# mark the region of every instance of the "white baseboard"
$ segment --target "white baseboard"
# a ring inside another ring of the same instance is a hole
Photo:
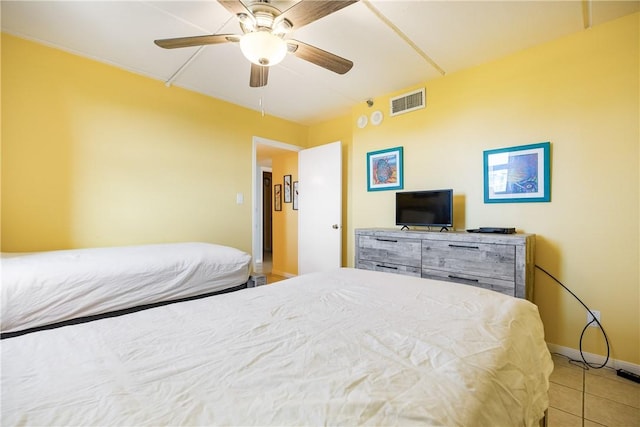
[[[557,353],[578,361],[582,361],[582,357],[579,350],[571,348],[565,347],[550,343],[546,343],[551,353]],[[610,358],[607,362],[606,366],[615,369],[623,369],[640,375],[640,365],[635,364]],[[586,361],[592,364],[600,365],[605,362],[606,357],[601,355],[586,352],[582,351]]]

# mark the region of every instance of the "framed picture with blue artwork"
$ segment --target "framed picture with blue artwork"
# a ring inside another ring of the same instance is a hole
[[[534,144],[484,151],[484,203],[539,202],[549,202],[551,185],[550,178],[550,142],[543,142]]]
[[[367,153],[367,191],[396,190],[403,189],[403,147],[396,147]]]

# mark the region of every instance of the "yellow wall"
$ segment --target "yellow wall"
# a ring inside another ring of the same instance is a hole
[[[292,175],[292,188],[293,182],[298,180],[298,152],[284,152],[272,158],[272,185],[282,185],[282,211],[275,211],[275,205],[272,215],[273,248],[272,257],[272,273],[278,275],[288,277],[298,275],[298,268],[297,264],[298,256],[298,211],[293,209],[293,203],[285,203],[284,198],[284,175]]]
[[[394,227],[394,192],[366,192],[366,157],[368,151],[397,146],[404,146],[405,190],[453,188],[456,196],[455,229],[475,228],[481,226],[516,226],[520,231],[537,234],[536,262],[557,276],[593,309],[600,310],[604,326],[611,340],[613,358],[638,364],[640,360],[639,193],[639,29],[640,14],[635,14],[499,60],[426,83],[427,107],[423,110],[388,118],[388,95],[374,100],[386,115],[381,126],[353,127],[351,172],[352,218],[347,235],[352,239],[354,227]],[[535,143],[550,140],[552,148],[552,202],[546,203],[483,204],[483,150]],[[567,293],[537,270],[535,284],[535,303],[539,306],[548,342],[576,349],[586,318],[585,310]],[[584,351],[605,355],[604,340],[594,327],[586,335]],[[364,102],[353,108],[352,126],[359,115],[371,113]],[[353,241],[348,244],[352,266]]]
[[[176,241],[207,241],[230,245],[251,252],[251,151],[253,135],[297,145],[306,144],[308,128],[246,109],[175,87],[167,88],[160,82],[54,49],[2,34],[2,251],[24,251]],[[245,204],[236,204],[236,193],[244,193]]]

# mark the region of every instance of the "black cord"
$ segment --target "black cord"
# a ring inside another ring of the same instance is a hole
[[[601,369],[607,365],[610,355],[610,344],[606,333],[603,327],[594,314],[584,302],[566,286],[546,270],[536,264],[535,267],[540,270],[552,279],[573,296],[587,311],[591,316],[592,320],[585,325],[580,336],[579,345],[579,349],[582,360],[586,366],[595,369]],[[588,327],[595,322],[601,331],[606,342],[607,354],[605,361],[600,365],[592,364],[586,361],[582,348],[582,343],[584,335]]]

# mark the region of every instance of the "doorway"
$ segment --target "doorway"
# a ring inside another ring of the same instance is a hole
[[[252,222],[253,226],[252,239],[252,268],[254,272],[259,272],[265,274],[270,272],[269,263],[265,263],[265,255],[273,257],[273,237],[272,227],[269,231],[271,251],[265,253],[265,223],[269,228],[271,224],[266,222],[266,218],[263,214],[265,208],[265,204],[272,203],[273,198],[271,193],[273,186],[273,179],[269,187],[269,194],[265,194],[264,172],[271,172],[272,158],[280,153],[287,151],[299,151],[303,148],[293,145],[258,137],[253,137],[252,164],[252,191],[253,195],[252,200]],[[271,214],[271,205],[269,208]],[[265,268],[269,270],[265,272]]]
[[[262,186],[263,201],[262,205],[263,233],[263,251],[262,255],[263,261],[263,271],[272,270],[265,266],[270,263],[272,259],[272,235],[273,231],[272,224],[272,172],[268,171],[263,168],[262,173]]]
[[[304,182],[300,182],[299,204],[302,212],[305,204],[310,207],[307,211],[310,215],[305,215],[308,221],[301,225],[298,221],[298,248],[300,248],[300,241],[313,242],[312,246],[307,245],[302,251],[306,254],[302,263],[311,271],[321,271],[330,268],[336,268],[341,265],[342,235],[341,195],[342,191],[342,150],[340,141],[304,150],[308,165],[304,167],[312,176],[305,180],[309,185],[314,182],[331,183],[331,187],[315,189],[311,187],[305,199],[303,186]],[[263,270],[265,254],[264,247],[264,227],[269,225],[263,214],[265,202],[263,170],[268,167],[271,173],[272,159],[288,151],[299,153],[304,149],[300,147],[256,137],[253,137],[252,219],[253,227],[252,237],[253,271],[268,274],[272,272]],[[272,243],[282,236],[274,234],[272,227],[271,236],[271,258],[280,261],[285,254],[277,253],[279,246]],[[323,248],[319,256],[332,265],[306,261],[317,258],[314,254],[318,254],[318,248]],[[331,196],[330,200],[320,201],[316,193]],[[299,234],[302,227],[303,232],[320,233],[311,237]],[[300,250],[298,250],[298,257],[296,261],[297,270],[300,271]],[[271,179],[269,191],[273,188],[274,179]],[[337,211],[325,210],[333,206]],[[315,203],[321,203],[318,208],[313,207]],[[335,262],[333,256],[325,256],[329,254],[335,254]],[[271,204],[272,198],[270,193],[268,197]],[[302,171],[298,167],[298,176]]]

